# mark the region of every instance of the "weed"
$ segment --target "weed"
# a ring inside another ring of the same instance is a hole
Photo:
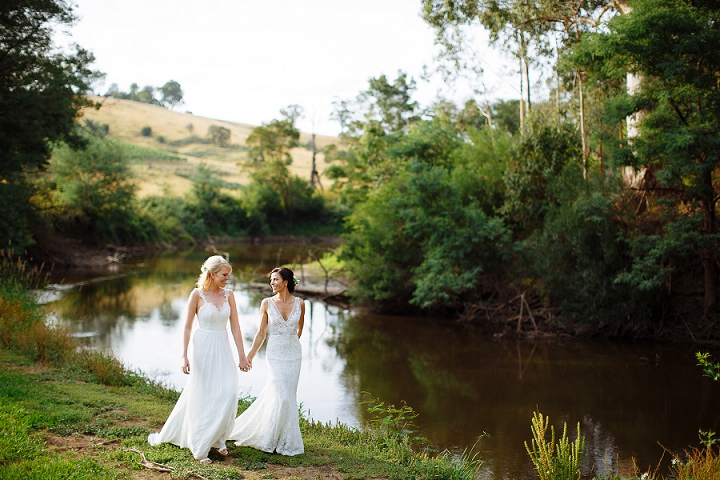
[[[693,447],[685,451],[682,459],[678,456],[673,458],[671,467],[674,474],[673,477],[677,480],[720,480],[720,452],[717,445],[720,443],[720,439],[714,439],[714,432],[700,432],[702,448]]]
[[[377,399],[371,399],[361,403],[370,404],[367,410],[372,416],[370,420],[371,431],[382,443],[388,446],[395,444],[399,444],[411,446],[416,445],[429,445],[428,439],[419,435],[417,426],[412,422],[418,415],[413,408],[404,403],[399,408],[394,405],[390,405],[386,406],[385,403]]]
[[[563,422],[563,434],[556,445],[554,427],[549,426],[549,419],[536,411],[533,415],[531,430],[533,434],[532,447],[525,442],[525,447],[541,480],[580,480],[581,476],[579,465],[585,449],[585,439],[581,436],[579,421],[577,425],[577,433],[575,441],[570,443],[567,434],[567,424]],[[550,440],[547,439],[547,432],[550,427]]]

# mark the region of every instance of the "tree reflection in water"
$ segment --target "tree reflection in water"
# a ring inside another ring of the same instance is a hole
[[[489,339],[468,331],[444,327],[438,319],[386,317],[358,314],[345,327],[337,349],[347,362],[347,368],[358,381],[358,391],[366,391],[388,404],[409,403],[419,415],[415,422],[436,445],[460,453],[472,447],[486,463],[485,472],[489,478],[534,478],[531,464],[524,449],[524,442],[529,441],[532,412],[537,409],[549,417],[559,436],[566,421],[571,433],[578,420],[586,438],[585,473],[632,475],[634,457],[642,469],[655,468],[663,455],[662,445],[672,449],[682,449],[697,442],[698,428],[717,430],[720,420],[713,407],[720,398],[720,387],[701,375],[695,364],[692,349],[681,346],[644,344],[636,342],[587,342],[571,339],[533,341]],[[366,412],[359,411],[360,415],[367,421]]]

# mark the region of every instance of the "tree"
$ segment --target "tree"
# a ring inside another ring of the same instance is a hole
[[[539,116],[532,118],[524,133],[514,145],[514,152],[504,174],[505,190],[505,197],[502,211],[508,224],[513,225],[516,233],[519,237],[523,237],[542,226],[549,207],[558,204],[566,192],[561,182],[563,175],[572,174],[579,166],[581,155],[576,131],[571,124],[551,121]]]
[[[291,105],[280,111],[282,119],[276,119],[254,128],[246,140],[246,145],[249,150],[249,155],[253,162],[272,161],[280,161],[289,165],[292,161],[290,151],[297,146],[300,136],[300,132],[294,124],[302,115],[302,108],[297,105]]]
[[[95,242],[128,242],[136,239],[133,225],[135,220],[134,199],[136,188],[127,160],[119,147],[105,140],[89,136],[86,147],[76,149],[66,146],[57,149],[50,166],[50,172],[58,187],[58,193],[65,208],[65,214],[61,221],[66,223],[68,231]]]
[[[130,99],[144,103],[157,105],[159,103],[155,96],[155,87],[147,85],[141,91],[136,94]]]
[[[423,19],[437,30],[437,43],[444,46],[451,57],[457,59],[464,48],[464,37],[460,28],[477,23],[490,31],[490,38],[493,43],[501,39],[514,50],[514,54],[520,61],[521,88],[520,123],[522,129],[526,110],[529,111],[531,103],[529,73],[532,52],[538,57],[557,56],[557,49],[569,46],[580,41],[582,34],[595,28],[605,13],[618,7],[625,1],[591,0],[570,1],[566,0],[544,0],[536,2],[527,2],[523,0],[483,0],[464,0],[449,2],[442,0],[423,0]],[[587,162],[588,158],[584,90],[584,72],[577,70],[573,72],[573,80],[577,85],[580,137],[582,144],[585,178],[587,178]],[[522,93],[526,85],[527,89],[526,106]]]
[[[376,123],[386,134],[395,134],[407,131],[410,125],[419,119],[417,113],[418,103],[412,99],[412,94],[416,88],[416,82],[404,72],[399,71],[396,79],[391,84],[385,75],[369,79],[369,88],[362,92],[352,101],[345,101],[335,102],[336,110],[334,114],[335,118],[339,120],[345,133],[354,136],[359,136],[365,130],[364,126]]]
[[[171,109],[177,106],[182,104],[183,100],[183,92],[180,85],[177,81],[171,80],[167,82],[159,89],[162,95],[161,104]]]
[[[369,80],[369,87],[354,99],[335,102],[336,109],[333,115],[341,124],[343,131],[341,137],[348,149],[327,152],[325,158],[334,163],[324,171],[326,176],[334,181],[333,189],[340,194],[344,203],[351,207],[356,203],[363,200],[372,187],[379,186],[392,178],[400,165],[398,155],[392,158],[388,153],[392,145],[398,143],[421,120],[417,114],[418,103],[412,99],[412,94],[415,89],[415,82],[400,71],[397,77],[391,84],[384,75]]]
[[[19,251],[32,242],[28,216],[33,213],[27,208],[30,193],[28,173],[44,169],[50,156],[53,145],[61,140],[77,146],[82,142],[74,127],[79,110],[92,104],[84,95],[98,74],[90,70],[89,65],[95,60],[91,54],[77,46],[70,52],[55,52],[52,40],[52,26],[72,23],[75,19],[71,5],[62,0],[8,0],[0,4],[0,197],[4,207],[0,229],[0,246],[4,247],[10,244]]]
[[[618,151],[617,163],[653,172],[654,180],[646,183],[646,193],[661,199],[647,214],[663,218],[663,232],[640,233],[637,244],[647,254],[638,256],[634,268],[624,279],[636,286],[662,284],[674,268],[667,268],[673,256],[683,265],[691,258],[682,259],[677,255],[686,255],[689,250],[704,268],[704,309],[706,313],[717,305],[717,249],[719,244],[716,211],[718,194],[715,187],[720,159],[720,91],[716,85],[720,73],[720,36],[716,27],[720,22],[720,9],[716,4],[678,0],[637,0],[628,14],[616,17],[609,24],[609,32],[591,35],[577,48],[573,58],[597,80],[625,78],[626,71],[644,78],[634,93],[620,92],[609,102],[607,111],[618,123],[633,113],[644,112],[637,125],[638,135]],[[654,271],[648,283],[648,268]]]
[[[220,147],[227,147],[230,145],[231,137],[231,132],[228,128],[215,125],[211,125],[208,129],[208,135],[210,136],[212,143]]]

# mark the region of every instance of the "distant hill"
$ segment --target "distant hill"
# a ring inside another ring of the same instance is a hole
[[[109,132],[107,138],[135,147],[127,149],[132,153],[133,165],[141,195],[154,195],[166,192],[176,195],[181,195],[189,191],[191,184],[189,178],[201,163],[208,165],[231,191],[247,184],[249,178],[248,171],[241,166],[248,160],[244,142],[255,126],[246,124],[217,120],[169,110],[163,107],[128,100],[100,97],[90,97],[102,105],[100,109],[85,109],[79,122],[85,126],[87,119],[93,126],[102,128],[106,124]],[[293,161],[289,168],[292,173],[310,180],[312,153],[308,148],[296,148],[291,153]],[[230,146],[222,148],[208,142],[208,129],[212,126],[225,127],[231,131]],[[338,141],[336,137],[316,136],[318,149]],[[322,153],[317,153],[316,158],[316,167],[321,174],[326,165]],[[311,134],[302,132],[300,142],[306,147],[310,144]],[[151,135],[143,135],[143,130],[149,127]]]

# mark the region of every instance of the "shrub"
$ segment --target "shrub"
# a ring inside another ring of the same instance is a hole
[[[148,126],[146,126],[141,129],[141,135],[145,137],[150,137],[153,135],[152,132],[152,128]]]

